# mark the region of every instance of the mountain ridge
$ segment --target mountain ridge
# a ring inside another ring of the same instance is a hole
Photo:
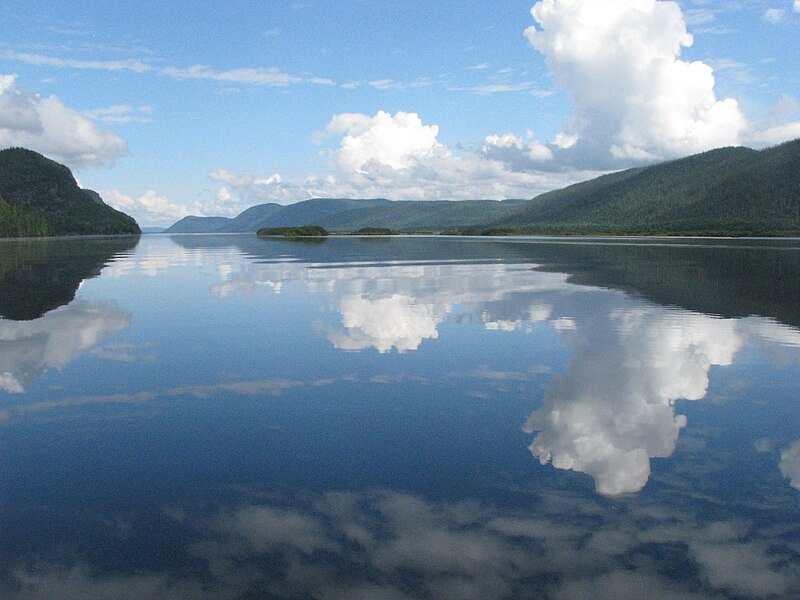
[[[187,217],[172,226],[167,232],[241,233],[254,232],[263,227],[321,226],[332,232],[346,232],[368,227],[380,227],[400,231],[484,234],[533,233],[560,235],[588,234],[633,235],[800,235],[800,143],[800,139],[761,150],[739,147],[725,147],[651,165],[611,173],[539,195],[529,200],[393,201],[384,199],[358,200],[314,198],[289,205],[265,204],[251,207],[236,217],[213,225],[203,219],[221,219],[217,217]]]

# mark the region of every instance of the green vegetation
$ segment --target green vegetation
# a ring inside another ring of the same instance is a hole
[[[263,204],[249,208],[233,219],[214,217],[185,217],[168,229],[166,233],[248,233],[266,227],[291,227],[313,222],[333,232],[352,232],[367,228],[380,228],[394,231],[435,233],[456,228],[475,227],[487,222],[492,221],[525,204],[526,200],[408,201],[392,201],[384,199],[322,199],[316,198],[285,206],[274,204]]]
[[[725,148],[647,167],[618,172],[541,195],[485,227],[496,235],[510,232],[558,235],[584,235],[603,234],[626,235],[798,235],[800,231],[800,139],[776,147],[758,151],[745,148]]]
[[[398,234],[390,228],[380,227],[364,227],[354,232],[353,231],[353,235],[364,236],[389,236]]]
[[[258,236],[278,236],[290,238],[313,237],[324,237],[328,235],[327,230],[322,227],[314,225],[307,225],[296,227],[267,227],[259,229],[257,233]]]
[[[264,227],[285,228],[313,222],[333,232],[355,232],[359,235],[387,235],[398,232],[406,232],[496,236],[519,235],[614,235],[779,236],[800,235],[800,139],[776,147],[758,151],[746,148],[723,148],[659,164],[613,173],[541,195],[531,200],[410,201],[327,199],[312,199],[286,206],[267,204],[251,207],[234,219],[188,217],[175,224],[168,232],[250,232]]]
[[[0,150],[0,237],[119,234],[140,234],[140,228],[131,217],[106,205],[94,191],[80,189],[68,168],[35,152],[21,148]]]
[[[46,221],[35,214],[28,212],[23,209],[8,203],[0,195],[0,238],[19,237],[35,237],[48,235],[48,227]]]

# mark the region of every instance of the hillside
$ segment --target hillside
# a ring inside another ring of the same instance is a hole
[[[217,232],[228,224],[232,219],[225,217],[210,217],[188,216],[178,221],[164,231],[164,233],[210,233]]]
[[[0,237],[114,234],[139,234],[140,230],[136,222],[129,216],[106,205],[95,191],[81,189],[68,168],[35,152],[20,148],[13,148],[0,151]]]
[[[331,231],[353,231],[366,227],[382,227],[397,230],[439,230],[472,227],[495,219],[526,202],[522,200],[493,201],[489,200],[455,201],[392,201],[384,199],[324,199],[316,198],[289,205],[263,204],[249,208],[233,219],[225,219],[218,217],[185,217],[168,229],[166,233],[249,233],[265,227],[293,227],[312,224],[321,226]]]
[[[488,226],[552,233],[587,233],[746,234],[795,235],[800,233],[800,139],[779,146],[759,151],[743,148],[723,148],[647,167],[618,172],[540,195],[521,207],[486,225]]]

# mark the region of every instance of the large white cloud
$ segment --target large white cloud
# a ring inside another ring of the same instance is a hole
[[[0,75],[0,147],[20,146],[34,150],[66,164],[73,168],[88,165],[101,165],[111,162],[127,153],[127,142],[112,132],[98,127],[87,117],[67,107],[55,96],[44,98],[16,84],[14,75]]]
[[[559,85],[568,92],[574,104],[574,113],[564,133],[578,137],[577,147],[599,159],[610,154],[619,160],[649,160],[682,156],[720,146],[740,144],[748,122],[734,99],[717,100],[714,92],[715,80],[711,67],[701,62],[687,62],[679,59],[681,48],[693,44],[680,8],[676,2],[649,0],[542,0],[533,6],[531,13],[538,26],[528,28],[525,33],[531,44],[545,56],[547,64]]]
[[[447,153],[446,149],[437,141],[438,125],[424,125],[416,113],[399,112],[393,115],[380,110],[375,116],[369,116],[358,113],[345,113],[334,116],[326,127],[325,134],[330,135],[342,135],[340,146],[335,155],[337,163],[346,171],[361,171],[366,164],[372,161],[397,169],[410,167],[422,160]]]
[[[224,193],[228,206],[245,206],[267,202],[287,203],[313,197],[383,197],[402,200],[502,198],[525,198],[600,174],[596,171],[565,171],[549,165],[552,154],[548,147],[531,139],[524,139],[511,134],[487,136],[479,150],[456,153],[438,140],[438,125],[425,123],[417,113],[379,111],[375,115],[345,113],[333,116],[323,132],[317,134],[315,141],[333,143],[328,152],[332,169],[326,173],[309,175],[302,182],[287,182],[277,174],[260,178],[247,172],[236,174],[223,169],[214,170],[209,177],[224,184]]]

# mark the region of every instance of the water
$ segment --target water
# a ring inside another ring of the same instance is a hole
[[[137,239],[0,241],[0,594],[5,598],[800,598],[800,242],[793,240],[600,240],[411,238],[331,240],[297,243],[243,236],[147,236]]]

